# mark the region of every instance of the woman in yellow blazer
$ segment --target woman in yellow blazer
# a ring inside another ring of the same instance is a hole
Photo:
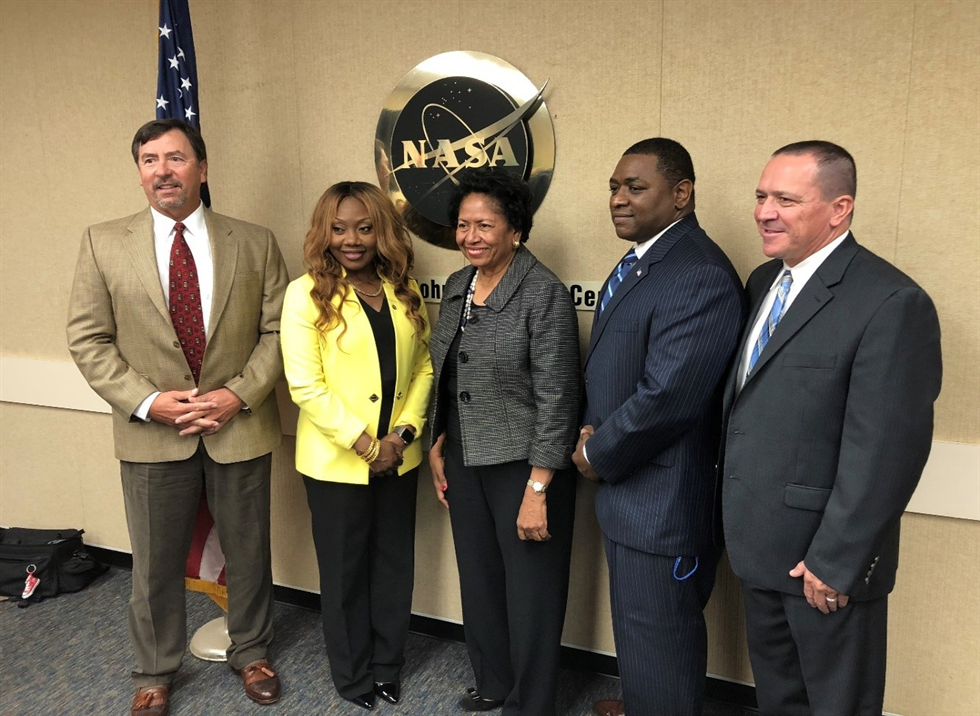
[[[428,349],[429,326],[425,306],[415,281],[409,277],[414,255],[409,234],[390,200],[375,186],[360,182],[342,182],[329,188],[318,201],[304,245],[306,273],[288,285],[281,322],[281,344],[291,396],[300,409],[296,439],[296,464],[306,488],[319,569],[324,636],[334,684],[342,697],[364,708],[373,709],[376,695],[392,703],[398,703],[414,581],[414,539],[417,475],[422,456],[419,435],[423,426],[433,379]]]

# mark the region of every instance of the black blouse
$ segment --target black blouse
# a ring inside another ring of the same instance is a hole
[[[370,323],[377,348],[380,367],[382,389],[377,438],[381,438],[390,433],[391,428],[390,423],[397,380],[396,347],[394,327],[391,318],[389,306],[386,297],[378,311],[374,309],[358,296]]]

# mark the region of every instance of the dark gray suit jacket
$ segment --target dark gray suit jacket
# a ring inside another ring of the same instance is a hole
[[[787,310],[740,393],[736,394],[736,366],[727,385],[723,493],[725,535],[732,567],[740,578],[756,586],[801,595],[804,582],[787,574],[801,559],[819,579],[854,599],[872,599],[892,591],[898,562],[900,518],[919,480],[931,447],[934,403],[941,385],[940,329],[934,305],[926,293],[897,268],[862,247],[850,236],[827,258]],[[750,316],[754,316],[783,264],[776,259],[757,268],[749,279]]]
[[[634,266],[603,312],[596,313],[585,370],[586,402],[584,421],[597,429],[586,445],[588,460],[603,479],[596,496],[596,513],[604,534],[613,541],[641,551],[668,556],[699,555],[711,549],[719,530],[715,496],[717,450],[721,421],[721,398],[724,378],[735,350],[745,316],[741,281],[727,256],[702,230],[693,212],[667,231]]]
[[[580,398],[580,365],[577,317],[566,286],[529,251],[521,245],[506,273],[487,299],[485,320],[470,323],[461,338],[458,371],[464,461],[469,466],[490,465],[526,459],[534,466],[556,469],[569,468],[576,441]],[[429,410],[433,439],[444,431],[441,376],[447,353],[459,327],[467,292],[476,269],[467,267],[451,275],[446,284],[438,322],[431,336],[430,349],[434,374],[435,395]]]

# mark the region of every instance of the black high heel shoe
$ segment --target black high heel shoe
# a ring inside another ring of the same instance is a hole
[[[374,693],[379,697],[392,704],[398,704],[400,697],[400,683],[396,681],[394,682],[376,682],[374,688]]]
[[[373,691],[352,698],[346,699],[352,703],[366,710],[373,710],[375,703],[375,695]]]

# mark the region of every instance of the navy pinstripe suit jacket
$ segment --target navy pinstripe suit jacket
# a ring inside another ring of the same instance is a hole
[[[589,462],[603,479],[596,496],[596,514],[604,534],[613,541],[641,551],[668,556],[699,555],[711,548],[719,528],[715,494],[723,380],[737,346],[744,320],[745,304],[741,282],[726,254],[703,232],[693,212],[669,229],[634,266],[603,312],[596,314],[585,368],[586,402],[584,422],[596,428],[586,447]]]

